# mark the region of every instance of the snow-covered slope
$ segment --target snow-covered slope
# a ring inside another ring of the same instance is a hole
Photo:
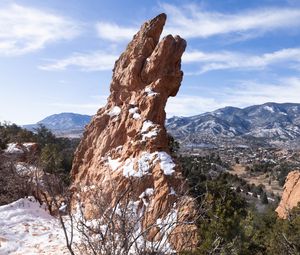
[[[45,126],[53,132],[54,134],[64,136],[72,136],[77,137],[81,136],[82,133],[85,127],[91,120],[92,116],[73,113],[59,113],[61,114],[57,114],[51,115],[36,123],[37,124],[24,125],[24,128],[34,131],[33,130],[38,127],[39,123]]]
[[[190,117],[174,117],[167,120],[167,129],[175,138],[187,145],[192,144],[199,144],[207,142],[213,143],[216,145],[221,145],[225,143],[235,143],[238,139],[237,143],[244,143],[256,141],[264,142],[270,144],[280,141],[285,143],[300,138],[300,104],[284,103],[286,104],[269,103],[252,106],[243,109],[232,107],[227,107],[210,112]]]
[[[28,198],[24,198],[10,204],[6,205],[0,207],[0,255],[39,255],[43,254],[52,255],[60,255],[69,254],[65,246],[65,239],[58,220],[50,215],[44,206],[41,206],[34,198],[30,197]]]
[[[189,117],[173,117],[167,120],[166,125],[168,131],[178,140],[186,145],[194,145],[206,143],[211,143],[219,146],[225,143],[234,143],[237,139],[239,144],[255,140],[260,141],[268,139],[267,143],[274,143],[279,141],[292,142],[296,139],[300,139],[300,104],[288,103],[281,104],[275,103],[266,103],[266,104],[250,106],[243,109],[232,107],[226,107],[211,112]],[[92,116],[70,113],[62,113],[49,116],[37,124],[43,124],[51,130],[55,134],[60,136],[77,137],[81,137],[83,131],[86,124],[90,122]],[[31,129],[38,126],[37,125],[25,125],[26,128]]]

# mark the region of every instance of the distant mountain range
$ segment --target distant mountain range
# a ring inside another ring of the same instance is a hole
[[[234,107],[226,107],[213,111],[190,117],[174,117],[167,120],[166,125],[169,132],[185,146],[192,147],[229,145],[242,146],[256,145],[265,146],[271,146],[275,145],[282,146],[294,146],[299,145],[300,133],[300,104],[288,103],[281,104],[275,103],[266,103],[266,104],[250,106],[242,109]]]
[[[264,146],[285,146],[290,147],[299,146],[300,142],[300,104],[290,103],[279,104],[277,103],[266,103],[266,104],[250,106],[242,109],[234,107],[227,107],[198,115],[189,117],[174,117],[167,119],[166,124],[168,132],[176,138],[183,147],[216,147],[223,146],[251,146],[255,145]],[[43,124],[58,136],[76,137],[80,137],[85,127],[90,121],[93,116],[71,113],[63,113],[50,116],[33,125],[26,125],[25,128],[32,130],[39,124]]]
[[[92,116],[73,113],[59,113],[61,114],[56,114],[49,116],[35,124],[26,125],[22,126],[27,129],[32,131],[36,128],[41,124],[45,126],[52,131],[55,135],[59,136],[72,137],[77,137],[76,138],[81,136],[85,127],[91,120]]]

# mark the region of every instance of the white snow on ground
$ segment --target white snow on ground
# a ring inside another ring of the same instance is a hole
[[[31,147],[35,145],[35,143],[23,143],[23,146],[26,147],[27,150],[30,150]]]
[[[117,106],[114,106],[110,112],[108,114],[110,117],[117,116],[121,113],[121,108]]]
[[[145,88],[145,92],[146,92],[148,96],[154,96],[158,94],[157,92],[154,92],[150,86],[149,86]]]
[[[157,152],[157,157],[160,161],[160,166],[163,171],[165,175],[171,175],[176,171],[174,170],[175,164],[172,159],[170,155],[167,153],[163,151],[159,151],[161,152]]]
[[[39,172],[41,172],[38,168],[32,165],[30,165],[26,163],[22,162],[19,162],[15,164],[15,166],[17,173],[21,175],[28,174],[33,174]]]
[[[5,149],[5,153],[16,154],[21,154],[25,152],[20,148],[18,144],[14,143],[9,143],[8,145],[7,143],[7,148]]]
[[[0,207],[0,254],[3,255],[48,255],[60,255],[69,254],[65,246],[65,239],[58,220],[50,215],[45,208],[35,201],[33,197],[20,199],[15,202]]]
[[[135,222],[134,232],[130,233],[133,239],[135,239],[135,245],[131,246],[131,248],[128,254],[133,255],[138,254],[138,251],[146,247],[151,251],[156,254],[176,254],[176,251],[173,250],[168,240],[172,231],[176,225],[177,219],[177,210],[173,208],[171,209],[169,214],[163,219],[158,219],[155,225],[161,228],[162,240],[154,242],[150,242],[144,239],[146,233],[142,233],[142,229],[141,216],[144,211],[144,207],[140,210],[138,209],[139,201],[130,201],[127,207],[129,212],[131,211],[130,215],[132,219],[136,218],[136,224]]]
[[[32,197],[17,200],[9,205],[0,206],[0,255],[65,255],[69,254],[65,244],[65,238],[62,229],[58,220],[50,215],[44,206],[42,206]],[[162,230],[163,236],[163,240],[152,243],[145,240],[141,234],[141,222],[139,220],[144,209],[138,210],[140,201],[130,201],[127,207],[128,216],[133,219],[136,218],[136,223],[131,236],[137,244],[132,246],[129,254],[137,254],[136,249],[145,245],[150,248],[159,250],[163,254],[173,254],[174,252],[168,242],[167,238],[174,227],[177,219],[177,211],[173,208],[165,218],[157,220],[157,224]],[[141,193],[141,197],[150,196],[153,194],[154,190],[150,188]],[[75,231],[75,243],[79,241],[79,233]],[[96,222],[94,219],[85,223],[89,226]],[[60,208],[62,211],[66,209],[66,205],[62,204]],[[106,225],[102,225],[104,233]],[[117,233],[115,238],[118,238]]]
[[[4,151],[5,153],[12,154],[22,154],[26,152],[26,151],[30,151],[31,147],[36,144],[34,143],[25,143],[21,144],[15,143],[9,143],[8,145],[7,143],[7,147]]]

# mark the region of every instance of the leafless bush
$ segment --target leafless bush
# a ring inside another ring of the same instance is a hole
[[[89,203],[93,211],[93,215],[90,219],[86,217],[87,204],[82,203],[81,197],[78,194],[76,204],[73,197],[73,204],[76,208],[75,212],[70,210],[67,211],[59,210],[59,216],[65,235],[68,248],[72,254],[103,255],[109,254],[113,255],[146,254],[174,254],[175,252],[173,248],[175,235],[185,241],[182,245],[184,247],[189,247],[189,242],[193,243],[194,234],[180,231],[184,227],[194,226],[196,218],[191,221],[187,220],[186,215],[178,215],[178,204],[171,208],[167,208],[159,213],[156,218],[148,222],[147,215],[147,206],[139,201],[134,201],[134,196],[131,184],[119,195],[114,194],[114,200],[108,199],[107,194],[99,187],[91,186],[90,190],[86,191],[89,196]],[[190,234],[190,239],[186,238]]]
[[[10,160],[4,156],[0,154],[0,205],[8,204],[16,200],[26,196],[32,195],[32,190],[29,178],[21,175],[17,172],[15,164]]]

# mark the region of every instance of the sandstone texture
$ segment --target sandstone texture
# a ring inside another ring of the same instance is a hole
[[[172,157],[168,145],[168,138],[164,125],[166,116],[165,107],[168,97],[177,95],[183,76],[181,69],[181,57],[186,47],[186,41],[178,36],[169,35],[159,40],[166,20],[166,14],[161,14],[142,25],[139,31],[128,45],[125,51],[115,63],[108,101],[105,107],[100,109],[85,130],[83,138],[76,152],[71,173],[73,182],[72,191],[80,197],[85,209],[85,216],[91,218],[95,217],[94,212],[93,192],[101,191],[101,198],[105,197],[111,208],[121,201],[122,195],[127,189],[130,196],[130,202],[135,205],[141,217],[141,224],[143,229],[149,229],[148,237],[149,241],[157,241],[161,237],[159,223],[168,221],[171,226],[175,221],[185,222],[185,224],[175,224],[170,228],[172,233],[168,235],[168,242],[176,251],[192,247],[196,237],[196,229],[193,223],[193,202],[191,198],[185,195],[186,189],[180,168]]]
[[[289,211],[294,207],[300,202],[300,171],[293,171],[288,174],[288,175],[285,182],[283,195],[279,205],[276,210],[277,213],[280,218],[287,218]]]

